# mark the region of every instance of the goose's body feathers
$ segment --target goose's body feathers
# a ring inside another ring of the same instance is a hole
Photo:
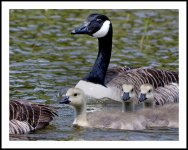
[[[134,85],[134,90],[138,96],[140,90],[140,86],[147,83],[153,85],[154,88],[161,87],[163,87],[171,83],[177,83],[179,82],[178,73],[172,71],[168,71],[151,68],[143,68],[131,69],[128,67],[114,67],[109,69],[108,68],[105,80],[105,86],[99,85],[101,84],[96,84],[82,80],[74,87],[81,88],[86,94],[86,95],[99,99],[106,97],[110,98],[114,100],[121,101],[122,87],[123,84],[130,84]]]
[[[11,100],[9,106],[9,134],[22,134],[26,133],[39,129],[43,128],[48,125],[49,125],[49,122],[53,120],[53,118],[57,115],[56,112],[55,108],[54,108],[50,106],[39,104],[34,104],[29,102],[25,100]]]
[[[134,85],[134,91],[138,94],[140,90],[140,86],[147,83],[153,85],[154,88],[161,87],[163,87],[168,84],[173,83],[178,83],[178,73],[172,71],[168,71],[151,68],[142,68],[132,69],[128,69],[124,71],[118,71],[120,70],[118,67],[117,71],[116,76],[113,76],[111,72],[115,72],[116,69],[114,67],[113,71],[109,70],[110,73],[109,74],[107,70],[106,81],[106,86],[110,88],[112,87],[116,87],[116,88],[121,90],[122,92],[122,85],[126,83],[126,84],[130,84]],[[124,69],[123,67],[122,69]]]

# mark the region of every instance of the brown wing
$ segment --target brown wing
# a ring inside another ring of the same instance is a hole
[[[126,71],[132,69],[128,67],[122,67],[116,66],[118,67],[113,67],[108,69],[106,75],[105,80],[105,84],[107,84],[116,77],[120,75],[125,73]]]
[[[167,85],[166,85],[163,87],[156,88],[154,92],[155,92],[154,94],[154,98],[156,102],[160,105],[162,105],[166,103],[175,103],[179,101],[179,87],[177,85],[173,84],[169,84]]]
[[[27,123],[36,130],[44,127],[49,124],[50,120],[51,122],[55,116],[57,116],[55,108],[54,108],[50,106],[38,104],[34,104],[30,103],[25,100],[14,101],[12,100],[9,105],[9,120],[17,120],[22,122],[26,122]]]
[[[126,84],[130,84],[134,85],[135,90],[137,94],[138,94],[140,87],[143,84],[150,84],[154,86],[156,88],[162,86],[162,87],[167,84],[174,82],[174,83],[178,83],[179,81],[179,76],[177,72],[161,70],[152,68],[147,68],[127,69],[123,70],[122,68],[116,68],[118,69],[113,68],[111,71],[110,69],[108,74],[107,72],[106,79],[106,86],[109,87],[116,87],[122,89],[122,85],[126,83]]]

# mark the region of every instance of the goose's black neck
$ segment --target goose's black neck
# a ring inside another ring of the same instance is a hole
[[[106,85],[104,83],[106,74],[108,67],[108,66],[110,62],[112,47],[112,34],[113,34],[112,30],[112,26],[110,23],[110,26],[109,31],[105,37],[99,38],[98,37],[99,48],[98,55],[94,65],[91,71],[84,79],[86,81],[91,82],[96,84],[100,84],[104,86]]]

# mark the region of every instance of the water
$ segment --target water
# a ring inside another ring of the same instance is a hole
[[[107,129],[77,128],[72,127],[73,117],[73,109],[65,105],[59,105],[58,101],[60,96],[65,94],[68,88],[73,87],[89,70],[95,61],[97,54],[97,40],[91,37],[84,35],[71,35],[70,32],[77,26],[90,14],[95,12],[107,15],[112,20],[114,33],[113,40],[113,50],[110,65],[115,65],[136,67],[147,66],[152,66],[163,69],[178,71],[179,56],[178,45],[178,10],[58,10],[30,10],[10,10],[10,99],[17,99],[23,98],[36,103],[49,104],[58,108],[58,115],[47,128],[35,132],[31,134],[19,135],[12,136],[12,140],[95,140],[99,141],[104,140],[153,140],[157,141],[162,140],[179,140],[179,134],[178,129],[170,128],[156,128],[139,131],[127,131]],[[96,106],[91,105],[96,109]]]

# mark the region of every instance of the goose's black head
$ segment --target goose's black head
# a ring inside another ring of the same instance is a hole
[[[94,37],[99,38],[105,37],[111,29],[112,27],[110,20],[105,15],[97,14],[93,14],[89,15],[84,23],[80,26],[74,29],[71,33],[74,34],[87,34]]]

